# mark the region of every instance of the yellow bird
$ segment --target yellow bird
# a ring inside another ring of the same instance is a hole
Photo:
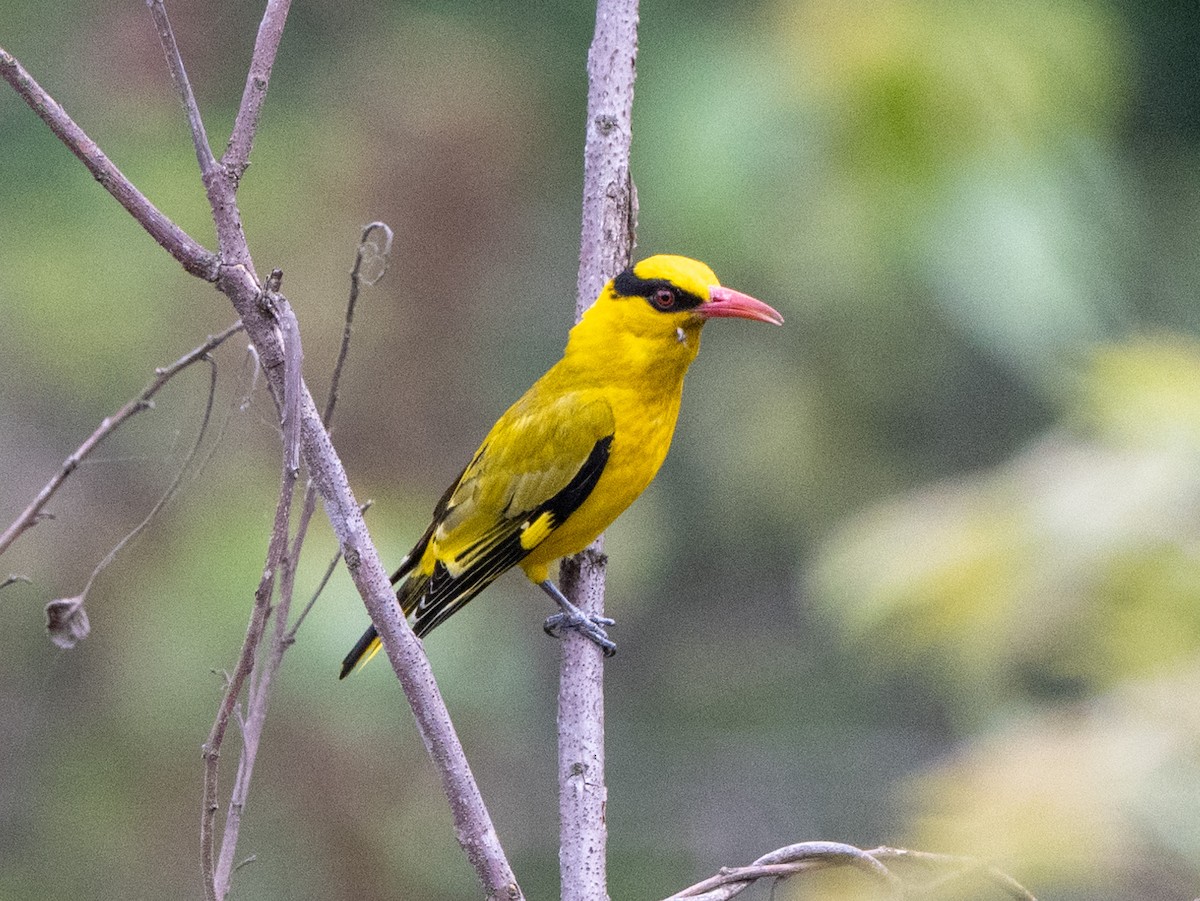
[[[414,632],[422,637],[455,613],[506,570],[517,565],[558,604],[562,612],[546,621],[547,632],[575,628],[611,655],[616,649],[603,628],[612,620],[588,617],[571,604],[548,577],[551,563],[583,550],[623,512],[652,481],[666,456],[676,424],[685,373],[699,351],[701,329],[709,318],[738,317],[782,325],[781,314],[761,301],[721,286],[709,266],[683,256],[652,255],[609,281],[569,335],[563,357],[499,418],[462,472],[438,502],[427,530],[391,578],[404,615],[415,614]],[[380,639],[372,624],[343,661],[341,678],[379,651]]]

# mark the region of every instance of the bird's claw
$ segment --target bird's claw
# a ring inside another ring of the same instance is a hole
[[[559,612],[545,619],[544,628],[545,632],[552,637],[561,638],[565,631],[577,631],[598,646],[606,657],[612,657],[616,652],[616,644],[608,636],[604,627],[615,625],[615,619],[598,615],[589,615],[577,610],[573,613]]]

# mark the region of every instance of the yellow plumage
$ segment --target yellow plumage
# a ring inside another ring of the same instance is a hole
[[[740,317],[781,324],[780,314],[755,299],[721,287],[709,267],[685,257],[662,255],[648,258],[606,284],[597,299],[571,331],[563,357],[498,419],[469,463],[438,504],[428,529],[392,578],[404,614],[415,613],[414,630],[422,637],[515,564],[562,605],[567,603],[548,578],[549,566],[556,560],[583,550],[650,484],[666,456],[676,424],[685,373],[698,352],[702,325],[712,317]],[[342,677],[379,649],[379,638],[371,626],[343,662]],[[568,627],[579,628],[610,653],[613,647],[597,623],[575,621],[570,606],[564,606]]]

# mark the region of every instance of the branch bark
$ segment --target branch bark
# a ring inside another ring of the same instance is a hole
[[[638,19],[638,0],[598,0],[595,31],[588,57],[589,88],[584,163],[584,186],[579,274],[577,283],[576,322],[597,295],[605,282],[629,265],[635,240],[636,198],[629,167]],[[607,841],[604,754],[603,661],[600,649],[581,635],[570,635],[563,641],[558,709],[560,852],[561,898],[565,901],[604,901],[607,897],[606,848]],[[605,560],[602,537],[574,559],[564,561],[560,577],[565,594],[586,614],[603,615]]]

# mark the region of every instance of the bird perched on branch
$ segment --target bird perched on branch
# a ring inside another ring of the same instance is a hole
[[[613,621],[585,615],[567,600],[548,576],[551,563],[583,550],[626,509],[652,481],[667,453],[676,424],[685,373],[698,352],[702,326],[711,318],[737,317],[782,325],[781,314],[761,301],[721,286],[709,266],[683,256],[652,255],[609,281],[570,333],[563,357],[499,418],[467,465],[436,505],[430,525],[391,578],[405,616],[415,614],[414,631],[420,638],[443,622],[505,571],[517,565],[559,605],[561,612],[547,620],[546,630],[577,629],[610,655],[616,648],[603,629]],[[380,638],[372,624],[343,661],[341,678],[379,651]]]

